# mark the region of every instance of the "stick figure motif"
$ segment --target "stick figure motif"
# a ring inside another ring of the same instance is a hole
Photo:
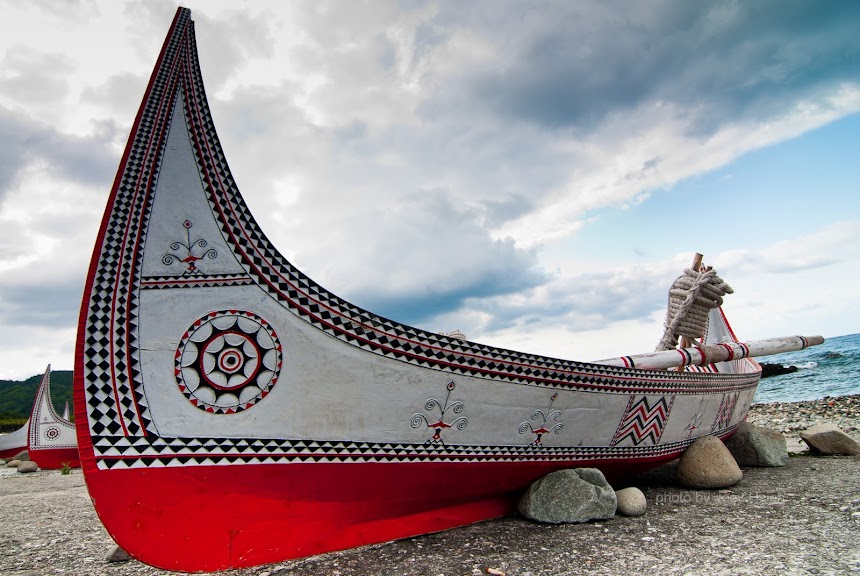
[[[546,434],[552,433],[559,434],[564,425],[560,422],[548,428],[547,423],[551,420],[558,422],[561,416],[560,410],[552,410],[552,405],[558,396],[557,392],[552,394],[549,405],[546,410],[536,409],[531,415],[530,419],[535,421],[541,420],[540,424],[536,429],[529,420],[522,422],[519,428],[519,433],[524,434],[529,430],[535,435],[535,439],[530,443],[530,446],[542,445],[542,437]]]
[[[424,407],[425,411],[430,411],[438,408],[440,413],[438,419],[432,422],[422,413],[416,413],[411,417],[411,428],[418,428],[424,425],[434,431],[430,439],[425,442],[427,444],[445,444],[441,437],[441,433],[445,429],[454,427],[459,430],[465,429],[468,423],[468,419],[463,416],[455,419],[451,422],[445,422],[445,414],[450,411],[457,415],[462,412],[464,408],[464,404],[461,400],[450,401],[451,392],[455,389],[455,383],[451,381],[446,385],[447,393],[444,403],[434,398],[429,398],[425,403]]]
[[[703,416],[701,412],[696,412],[698,413],[694,413],[685,429],[687,432],[687,439],[691,438],[695,430],[700,428]]]
[[[171,265],[177,261],[184,263],[187,267],[182,276],[201,274],[194,263],[205,258],[213,259],[217,257],[217,251],[213,248],[206,250],[207,242],[205,239],[201,238],[191,242],[190,231],[192,224],[190,220],[184,220],[183,225],[186,231],[186,242],[176,241],[170,244],[170,250],[177,251],[183,250],[186,254],[184,257],[180,255],[168,252],[162,256],[162,262],[166,265]],[[200,248],[205,250],[198,256],[194,254],[195,248]]]
[[[693,414],[688,424],[685,429],[687,432],[687,439],[690,439],[695,431],[701,427],[703,415],[702,407],[705,399],[700,400],[699,410]]]
[[[748,395],[745,400],[743,404],[741,412],[742,418],[746,418],[752,401],[752,395]]]

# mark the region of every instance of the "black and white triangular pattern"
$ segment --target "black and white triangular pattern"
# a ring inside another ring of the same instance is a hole
[[[239,286],[250,285],[254,283],[250,276],[243,274],[208,274],[196,276],[150,276],[142,278],[140,288],[143,290],[159,290],[175,288],[191,288],[212,287]]]
[[[370,442],[235,438],[178,438],[104,436],[94,439],[95,456],[100,469],[179,466],[191,464],[204,465],[223,465],[241,463],[283,464],[309,462],[435,462],[511,462],[524,460],[545,462],[597,460],[623,460],[632,458],[655,458],[679,453],[694,440],[644,446],[578,447],[518,446],[452,445],[428,443],[378,443]]]

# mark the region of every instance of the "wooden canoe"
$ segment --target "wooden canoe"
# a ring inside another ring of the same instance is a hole
[[[77,443],[77,437],[75,424],[57,413],[53,404],[50,391],[51,366],[49,364],[43,376],[35,398],[28,426],[28,453],[30,460],[36,462],[40,468],[45,470],[58,469],[65,467],[74,468],[80,467]]]
[[[0,435],[0,459],[8,459],[27,449],[29,458],[34,461],[43,469],[57,469],[67,465],[71,467],[80,467],[77,446],[77,437],[75,425],[65,416],[58,415],[53,405],[50,389],[50,381],[51,369],[50,364],[40,380],[28,420],[21,428],[8,434]]]
[[[718,372],[647,370],[557,359],[492,347],[407,326],[352,305],[311,280],[280,255],[255,222],[233,181],[206,99],[190,12],[179,8],[157,60],[112,187],[90,265],[81,309],[76,355],[74,404],[82,466],[95,509],[114,541],[136,558],[165,570],[210,571],[261,564],[441,530],[511,513],[522,490],[539,477],[563,467],[598,467],[613,481],[674,460],[698,435],[730,436],[745,416],[759,380],[759,366],[748,358],[723,363]]]

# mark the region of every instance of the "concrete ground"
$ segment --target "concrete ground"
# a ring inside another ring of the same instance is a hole
[[[817,457],[803,455],[791,457],[785,468],[747,468],[740,484],[725,490],[695,491],[676,486],[672,463],[631,482],[642,489],[649,503],[645,516],[574,525],[540,525],[518,517],[503,518],[435,534],[265,566],[217,573],[222,576],[360,576],[375,575],[444,576],[490,574],[511,576],[604,575],[626,574],[707,575],[860,574],[860,457]],[[80,469],[65,477],[57,471],[22,474],[0,468],[0,551],[0,574],[8,576],[34,576],[48,574],[100,575],[168,574],[135,561],[109,564],[104,560],[113,543],[101,525],[88,498]]]

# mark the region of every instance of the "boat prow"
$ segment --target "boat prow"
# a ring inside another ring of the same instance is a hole
[[[80,464],[78,453],[76,429],[75,424],[56,413],[51,396],[50,385],[51,368],[49,364],[42,378],[36,395],[28,427],[28,456],[42,469],[79,468]]]
[[[68,418],[57,415],[52,402],[50,391],[50,377],[51,369],[49,365],[41,378],[27,422],[19,429],[11,433],[0,436],[0,459],[8,459],[26,450],[30,459],[34,461],[43,469],[57,469],[65,466],[80,467],[78,455],[76,430],[75,426]]]
[[[123,155],[98,235],[84,291],[76,352],[74,405],[81,462],[96,511],[115,542],[139,560],[167,570],[210,571],[261,564],[445,529],[514,512],[517,496],[531,482],[556,469],[583,466],[600,468],[612,480],[632,475],[677,457],[698,435],[732,435],[752,401],[760,373],[754,362],[736,359],[713,372],[649,370],[562,360],[500,349],[407,326],[354,306],[319,286],[282,257],[255,223],[233,180],[213,124],[202,81],[190,11],[179,8],[160,53]]]

